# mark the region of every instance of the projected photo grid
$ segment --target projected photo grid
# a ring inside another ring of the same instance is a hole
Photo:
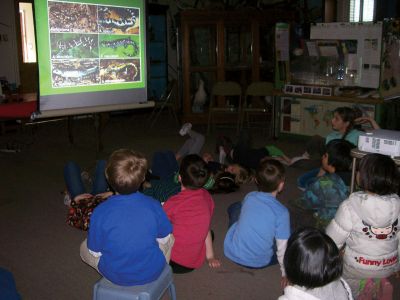
[[[50,34],[49,33],[50,45],[52,84],[53,88],[99,85],[141,82],[140,66],[141,57],[139,8],[77,3],[54,1],[48,1],[48,10]]]

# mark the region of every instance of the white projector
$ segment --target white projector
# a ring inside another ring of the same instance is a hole
[[[387,130],[381,129],[377,129],[372,131],[363,133],[359,136],[358,145],[358,149],[362,151],[375,153],[379,153],[393,157],[400,156],[400,131]]]

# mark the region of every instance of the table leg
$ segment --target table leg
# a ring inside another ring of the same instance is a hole
[[[102,137],[102,130],[101,117],[99,113],[95,113],[94,116],[94,125],[96,133],[96,148],[98,152],[101,152],[103,150]]]
[[[67,124],[68,136],[70,144],[74,144],[73,129],[73,118],[72,116],[68,116],[67,119]]]
[[[356,162],[357,158],[355,157],[353,157],[352,168],[351,184],[350,189],[350,193],[353,193],[355,184],[356,167]]]

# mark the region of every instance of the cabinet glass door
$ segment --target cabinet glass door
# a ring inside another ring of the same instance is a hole
[[[192,27],[190,33],[190,64],[192,67],[199,66],[215,66],[217,54],[216,49],[216,26],[210,25],[200,26]]]
[[[225,57],[224,55],[225,71],[225,79],[235,81],[239,83],[244,87],[248,85],[248,80],[251,80],[252,48],[251,28],[249,24],[233,24],[227,23],[224,32],[224,49]]]
[[[224,36],[225,54],[225,66],[229,68],[230,67],[250,67],[252,60],[252,46],[251,31],[250,26],[241,24],[227,24],[225,28]]]
[[[260,53],[260,58],[259,56],[260,64],[260,80],[265,81],[274,82],[274,66],[275,62],[274,57],[274,25],[265,25],[260,27],[259,33]]]

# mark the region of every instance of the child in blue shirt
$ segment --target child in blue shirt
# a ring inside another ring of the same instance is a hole
[[[224,242],[224,254],[231,260],[240,265],[251,268],[263,268],[277,263],[277,260],[281,267],[283,283],[285,280],[285,274],[283,266],[283,258],[287,241],[290,235],[290,224],[289,213],[286,207],[276,199],[277,194],[283,190],[285,180],[284,167],[281,162],[268,158],[261,161],[255,175],[258,191],[248,193],[242,203],[238,202],[231,205],[228,209],[231,225],[226,235]]]
[[[122,149],[113,152],[107,163],[105,173],[109,184],[116,194],[96,207],[91,217],[91,223],[88,234],[88,238],[82,243],[80,251],[82,260],[93,267],[109,280],[118,285],[128,286],[145,284],[157,279],[166,265],[166,259],[158,244],[157,239],[162,239],[168,236],[172,231],[172,226],[158,201],[137,191],[145,178],[147,167],[147,160],[140,154],[127,149]]]

